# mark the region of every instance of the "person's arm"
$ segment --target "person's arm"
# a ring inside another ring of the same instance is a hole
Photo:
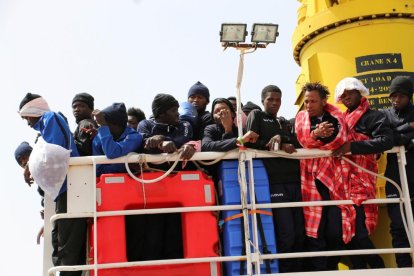
[[[261,111],[259,110],[252,110],[254,111],[250,112],[247,118],[246,125],[246,131],[252,131],[259,135],[258,140],[254,143],[248,143],[247,146],[250,147],[263,150],[267,149],[266,146],[268,143],[268,141],[266,141],[260,138],[261,131],[260,126],[261,115],[260,117]]]
[[[390,149],[393,147],[393,134],[388,120],[383,113],[371,111],[373,113],[365,118],[362,123],[365,123],[367,132],[371,134],[372,139],[360,141],[352,141],[350,144],[350,150],[352,154],[365,154],[380,153]]]
[[[134,131],[129,132],[122,141],[115,141],[110,131],[108,126],[101,126],[98,130],[98,134],[97,134],[100,139],[102,144],[102,148],[107,158],[111,159],[123,156],[129,153],[137,150],[140,148],[142,141],[142,136],[138,132]]]
[[[202,141],[202,145],[201,150],[204,151],[214,151],[223,152],[231,150],[236,148],[237,138],[233,134],[225,133],[222,134],[219,130],[216,125],[208,125],[205,129]]]

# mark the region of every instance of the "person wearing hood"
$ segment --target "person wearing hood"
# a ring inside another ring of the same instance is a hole
[[[27,93],[19,105],[19,113],[22,118],[25,119],[30,127],[39,132],[46,143],[55,144],[70,150],[70,156],[75,157],[79,156],[78,151],[68,125],[64,118],[59,114],[50,110],[49,106],[45,99],[38,94]],[[52,233],[52,243],[54,250],[52,255],[52,259],[55,266],[78,265],[85,264],[86,226],[86,219],[82,218],[77,218],[73,219],[60,219],[56,221]],[[55,210],[57,214],[63,213],[67,213],[67,183],[65,179],[55,200],[56,204]],[[62,271],[60,275],[68,276],[81,275],[83,271]]]
[[[131,152],[138,152],[141,146],[142,140],[142,135],[135,130],[127,126],[128,117],[124,103],[115,103],[101,110],[95,109],[92,113],[99,126],[97,135],[95,137],[92,144],[92,151],[93,155],[105,155],[108,159],[112,159],[126,155]],[[97,165],[96,170],[97,176],[106,173],[121,173],[126,172],[125,165],[123,164],[103,164]]]
[[[413,95],[413,80],[408,77],[402,76],[397,76],[391,82],[389,89],[389,98],[391,99],[392,107],[382,110],[390,122],[391,127],[393,131],[394,146],[405,146],[406,152],[406,171],[409,188],[410,197],[413,205],[414,191],[414,149],[413,145],[414,133],[414,107],[412,103]],[[390,232],[392,236],[392,244],[394,248],[405,248],[410,246],[408,238],[403,223],[399,204],[388,204],[387,207],[390,220]],[[397,153],[387,153],[387,162],[385,176],[393,180],[399,184],[401,183],[399,174]],[[398,267],[412,267],[412,258],[409,253],[402,253],[400,254],[395,254],[396,262]],[[387,181],[386,186],[386,192],[387,198],[398,198],[401,196],[396,187]]]
[[[242,145],[249,142],[255,143],[258,137],[258,135],[252,131],[249,131],[240,138],[238,138],[238,129],[234,123],[235,113],[232,103],[228,99],[222,98],[218,98],[213,101],[211,114],[215,124],[207,126],[204,131],[201,150],[204,151],[228,151],[237,148],[237,145]]]
[[[368,170],[376,173],[378,172],[376,155],[392,148],[393,144],[393,138],[388,119],[381,112],[371,109],[367,98],[369,91],[360,80],[351,77],[347,77],[338,82],[335,91],[335,102],[344,104],[347,109],[344,114],[347,131],[347,142],[337,149],[332,151],[332,155],[336,157],[341,157],[347,154],[351,154],[348,158],[360,166]],[[364,172],[360,169],[352,165],[349,170],[348,181],[350,189],[350,199],[355,202],[354,207],[356,211],[355,228],[355,235],[349,244],[352,249],[376,249],[369,237],[376,228],[378,220],[378,206],[374,204],[369,204],[361,205],[365,200],[376,199],[376,177],[370,174]],[[381,268],[385,267],[384,263],[381,257],[376,254],[369,255],[355,256],[351,258],[355,269],[362,269],[366,268],[367,264],[372,268]]]

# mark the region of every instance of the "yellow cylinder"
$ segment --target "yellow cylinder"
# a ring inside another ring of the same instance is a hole
[[[303,96],[300,92],[302,85],[309,81],[313,82],[318,81],[327,86],[332,93],[329,102],[334,103],[333,93],[337,83],[344,77],[355,77],[361,80],[370,91],[369,101],[372,108],[377,109],[385,108],[391,105],[388,95],[388,88],[391,81],[396,75],[404,75],[414,77],[414,1],[404,0],[298,0],[302,4],[298,11],[298,25],[293,36],[293,50],[294,58],[301,67],[301,72],[297,79],[296,85],[298,90],[296,103],[301,110],[303,106]],[[374,235],[374,241],[380,247],[390,247],[390,238],[388,234],[388,221],[384,205],[380,210],[381,218],[378,229]],[[384,185],[386,181],[378,181],[377,186],[377,197],[384,197],[385,193]],[[387,267],[396,265],[392,255],[384,256]],[[384,155],[379,163],[380,173],[384,172],[385,162]]]
[[[376,109],[391,106],[388,97],[388,87],[393,77],[397,75],[403,75],[414,76],[414,5],[413,1],[389,0],[349,0],[345,1],[337,0],[313,0],[301,0],[302,5],[298,11],[298,25],[293,35],[294,55],[295,60],[301,67],[301,73],[297,81],[298,90],[307,81],[320,81],[334,91],[335,86],[342,78],[350,76],[360,79],[370,91],[369,101],[372,107]],[[303,95],[298,94],[296,102],[301,109],[303,103]],[[333,103],[333,96],[329,99]]]

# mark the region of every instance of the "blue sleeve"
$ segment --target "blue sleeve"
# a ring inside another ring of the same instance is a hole
[[[125,138],[120,141],[115,141],[110,131],[108,126],[101,126],[98,130],[98,136],[100,140],[102,149],[108,159],[111,159],[119,157],[124,156],[131,152],[136,151],[140,148],[142,141],[142,135],[135,131],[129,131],[126,129],[127,132]]]
[[[67,142],[70,143],[71,149],[71,157],[79,156],[77,149],[68,125],[64,119],[59,115],[54,112],[47,112],[39,119],[41,120],[40,124],[40,132],[43,139],[48,143],[56,144],[68,149]],[[60,125],[59,125],[58,121],[59,119]]]

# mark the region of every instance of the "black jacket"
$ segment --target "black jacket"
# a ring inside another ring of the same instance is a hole
[[[198,115],[197,121],[197,125],[193,126],[193,140],[200,140],[203,138],[204,132],[205,127],[209,125],[214,124],[214,122],[212,118],[211,113],[207,111],[204,111],[204,112]]]
[[[393,147],[393,137],[389,122],[385,115],[379,111],[369,109],[366,113],[365,112],[357,123],[355,127],[356,132],[364,134],[372,139],[361,141],[355,141],[351,142],[351,154],[363,154],[380,153],[390,149]]]
[[[395,146],[399,146],[404,145],[406,148],[406,157],[407,163],[406,167],[407,179],[409,183],[414,183],[414,149],[412,145],[412,139],[414,139],[414,129],[409,126],[409,122],[414,122],[414,107],[411,103],[407,107],[399,111],[398,111],[393,108],[386,109],[382,111],[390,122],[391,129],[393,130],[394,144]],[[389,153],[387,156],[387,164],[385,174],[385,176],[390,178],[399,183],[400,183],[397,154],[393,153]],[[412,197],[414,194],[414,190],[410,191]]]
[[[281,135],[282,139],[282,143],[289,143],[294,144],[296,148],[300,147],[295,135],[293,133],[293,127],[287,120],[282,117],[278,117],[276,118],[268,113],[258,110],[253,110],[248,116],[246,124],[246,131],[252,130],[260,135],[256,143],[252,144],[247,144],[248,147],[264,150],[268,150],[265,146],[272,137],[276,135]],[[278,184],[291,183],[295,182],[300,183],[300,173],[299,160],[283,158],[265,158],[263,161],[267,171],[270,183],[271,184]]]
[[[230,133],[225,133],[224,128],[220,125],[215,124],[209,125],[204,129],[204,135],[202,139],[202,144],[201,151],[212,151],[223,152],[235,149],[238,146],[236,145],[238,134],[238,129],[233,123],[232,132]]]

